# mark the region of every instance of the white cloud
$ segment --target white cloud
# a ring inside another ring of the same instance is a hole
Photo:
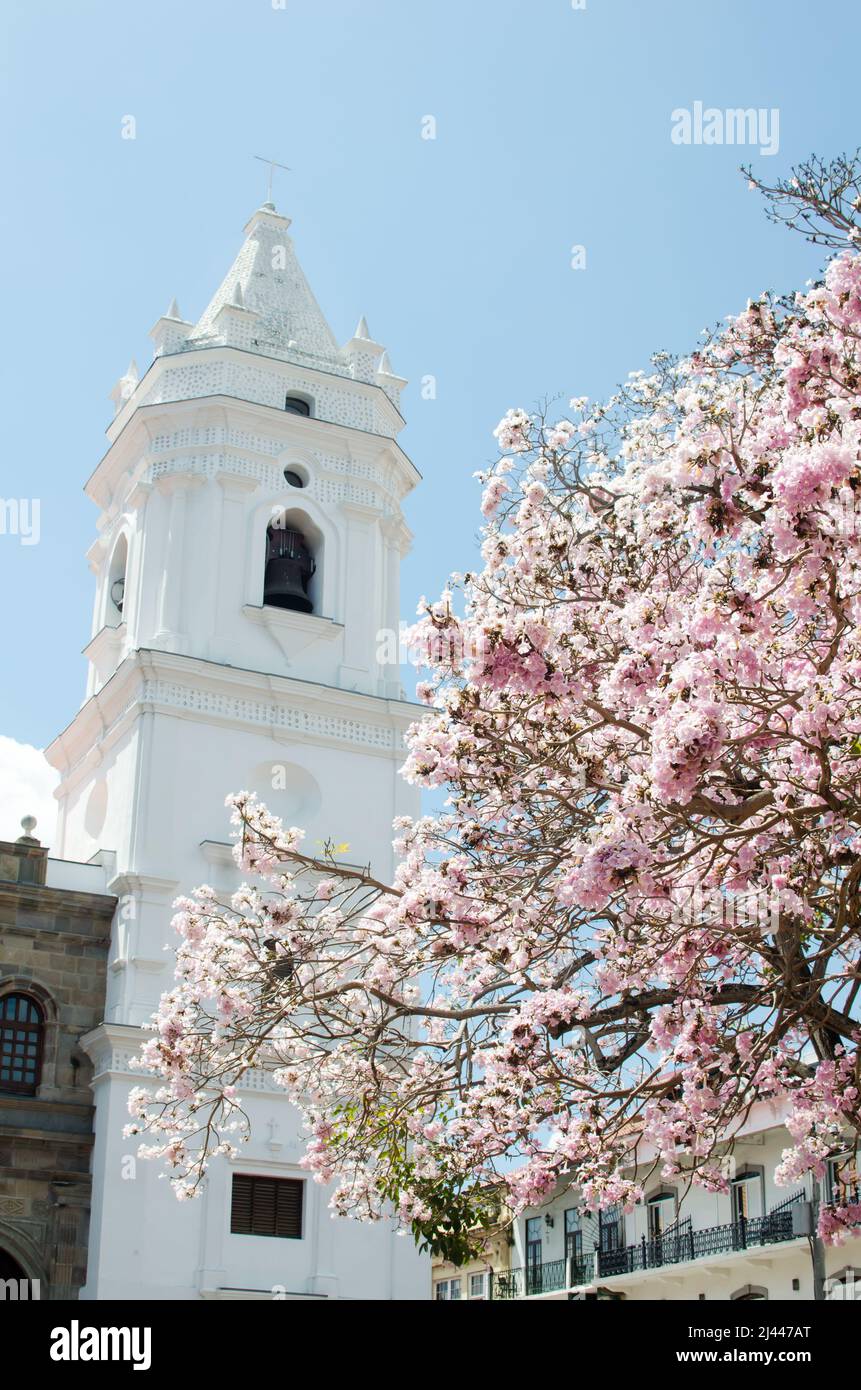
[[[58,780],[58,774],[46,761],[42,750],[0,734],[0,839],[15,840],[23,833],[20,824],[22,816],[33,815],[38,819],[34,834],[44,845],[50,848],[55,837],[57,813],[57,804],[52,794]]]

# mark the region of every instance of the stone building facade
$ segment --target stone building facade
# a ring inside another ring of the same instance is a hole
[[[0,841],[0,1280],[6,1297],[74,1300],[86,1277],[93,1129],[92,1066],[78,1040],[103,1020],[110,925],[117,899],[103,892],[104,872],[98,865],[68,865],[48,858],[48,851],[29,833],[13,843]]]

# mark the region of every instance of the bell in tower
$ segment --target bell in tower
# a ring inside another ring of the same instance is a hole
[[[304,537],[300,531],[288,528],[275,522],[269,528],[267,534],[267,554],[264,584],[264,605],[309,614],[313,612],[313,604],[308,593],[308,587],[317,567]]]

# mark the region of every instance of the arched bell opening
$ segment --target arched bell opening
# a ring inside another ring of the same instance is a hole
[[[315,610],[315,588],[314,579],[318,569],[314,539],[302,520],[287,512],[274,516],[267,530],[263,605],[311,615]]]
[[[128,546],[125,534],[121,534],[113,551],[108,575],[106,624],[110,626],[118,626],[124,621],[126,577],[128,561]]]

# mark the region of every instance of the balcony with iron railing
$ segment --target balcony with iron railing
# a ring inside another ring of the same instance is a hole
[[[533,1264],[499,1273],[492,1273],[490,1281],[490,1298],[498,1300],[521,1299],[559,1292],[593,1283],[595,1264],[595,1254],[589,1252],[577,1257]]]
[[[691,1217],[678,1221],[659,1235],[643,1239],[638,1243],[615,1249],[598,1249],[571,1258],[530,1265],[490,1276],[490,1295],[491,1299],[521,1299],[568,1291],[593,1284],[596,1279],[606,1279],[791,1241],[798,1233],[793,1213],[805,1199],[805,1191],[800,1189],[762,1217],[747,1218],[740,1216],[731,1223],[694,1230]]]

